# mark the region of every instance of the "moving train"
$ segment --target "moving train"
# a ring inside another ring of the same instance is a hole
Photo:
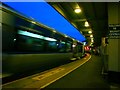
[[[2,22],[0,22],[0,23],[2,27],[2,73],[3,83],[7,82],[9,78],[10,77],[14,78],[21,77],[25,75],[28,75],[43,71],[66,63],[69,63],[72,57],[74,52],[79,56],[76,57],[82,57],[84,54],[84,45],[80,42],[70,37],[60,33],[53,29],[38,22],[19,13],[8,6],[4,4],[3,3],[1,7],[2,15]]]

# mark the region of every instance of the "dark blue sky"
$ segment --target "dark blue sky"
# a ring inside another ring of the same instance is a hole
[[[3,2],[6,4],[23,14],[29,17],[31,17],[37,21],[43,24],[55,29],[57,31],[67,35],[74,38],[74,39],[78,40],[82,42],[82,41],[86,40],[82,34],[72,25],[60,14],[55,10],[54,9],[54,8],[47,3],[45,2]]]

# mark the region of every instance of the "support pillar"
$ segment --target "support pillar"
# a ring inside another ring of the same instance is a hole
[[[107,48],[108,55],[108,70],[110,79],[113,79],[113,81],[118,82],[120,82],[119,80],[120,76],[119,77],[120,73],[120,3],[118,2],[112,2],[108,3],[108,22],[109,30],[108,45],[108,50]]]

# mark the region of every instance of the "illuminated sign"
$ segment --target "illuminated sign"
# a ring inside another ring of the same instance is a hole
[[[109,38],[112,39],[119,39],[120,37],[120,25],[118,24],[113,24],[109,25]]]

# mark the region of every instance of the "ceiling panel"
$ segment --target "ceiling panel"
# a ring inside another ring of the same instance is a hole
[[[88,30],[92,30],[93,31],[94,41],[95,41],[94,44],[95,46],[99,46],[101,43],[101,37],[106,36],[107,36],[108,30],[108,22],[107,7],[107,3],[105,2],[68,2],[70,3],[66,2],[62,2],[61,4],[61,2],[59,3],[58,1],[57,5],[59,5],[63,11],[68,17],[65,18],[70,21],[70,22],[75,24],[80,32],[82,32],[82,33],[86,38],[90,38],[89,34],[90,36],[90,34],[87,33]],[[81,13],[77,14],[74,12],[74,10],[76,7],[80,7],[82,11]],[[89,22],[90,26],[91,27],[87,28],[84,26],[84,24],[86,20]],[[90,39],[86,40],[89,41],[89,40]]]

